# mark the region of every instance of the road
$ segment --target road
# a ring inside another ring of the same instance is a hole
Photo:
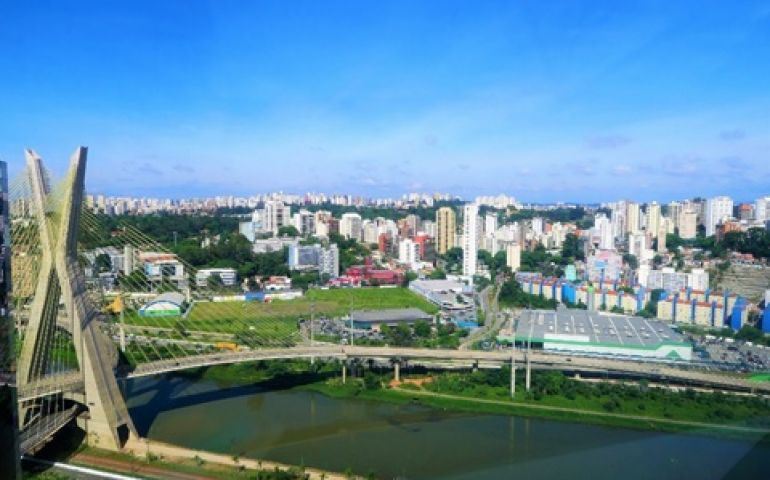
[[[317,345],[312,347],[298,346],[293,348],[252,350],[236,352],[220,352],[192,357],[158,361],[140,365],[126,376],[130,378],[213,365],[237,363],[259,360],[301,358],[327,358],[346,359],[351,358],[414,359],[446,360],[469,364],[482,362],[496,364],[509,363],[513,354],[518,365],[523,365],[526,353],[522,351],[500,350],[486,351],[474,350],[422,349],[418,348],[388,347],[327,346]],[[755,392],[770,392],[770,383],[752,382],[746,379],[703,371],[686,369],[684,365],[645,362],[623,359],[570,356],[533,350],[528,355],[534,368],[554,368],[572,371],[609,372],[635,375],[646,378],[671,380],[713,387]]]
[[[459,350],[465,350],[470,349],[475,343],[485,338],[490,334],[493,334],[501,328],[505,320],[504,316],[499,310],[498,300],[500,289],[496,287],[494,298],[490,305],[489,298],[489,292],[494,287],[490,285],[481,291],[478,295],[482,310],[485,312],[485,324],[472,332],[460,343]]]

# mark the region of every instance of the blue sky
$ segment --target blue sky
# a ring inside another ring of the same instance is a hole
[[[727,194],[743,200],[770,193],[770,3],[732,2],[355,1],[186,1],[7,2],[0,14],[0,157],[18,172],[24,147],[33,147],[58,172],[78,143],[89,146],[88,189],[111,194],[182,196],[273,191],[322,191],[384,196],[414,191],[448,191],[466,197],[504,192],[528,201],[601,201],[625,198],[666,200],[690,196]]]

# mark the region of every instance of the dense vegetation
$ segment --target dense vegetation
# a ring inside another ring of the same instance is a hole
[[[511,278],[503,283],[500,288],[499,301],[501,305],[510,307],[544,309],[556,309],[556,300],[551,299],[547,299],[537,294],[533,295],[523,291],[520,284],[515,279]]]
[[[520,386],[517,390],[517,400],[580,409],[602,411],[680,420],[716,423],[732,423],[766,427],[770,426],[770,406],[767,400],[760,397],[750,397],[698,392],[690,389],[680,392],[650,386],[646,380],[633,383],[612,383],[606,382],[590,383],[571,379],[557,371],[533,371],[531,389],[528,393]],[[510,399],[510,367],[504,367],[498,370],[482,370],[470,373],[441,373],[435,376],[434,381],[425,384],[425,388],[433,392],[454,394],[472,397]]]
[[[530,220],[536,217],[541,217],[553,222],[572,223],[576,222],[580,223],[582,229],[585,225],[593,223],[593,219],[589,213],[582,207],[575,208],[558,208],[547,210],[524,209],[515,211],[508,216],[508,221],[512,222],[517,221]]]
[[[675,234],[668,234],[666,238],[666,245],[669,250],[676,250],[679,246],[699,248],[709,253],[714,257],[723,257],[730,251],[752,254],[756,258],[770,259],[770,231],[762,228],[752,228],[744,232],[730,232],[726,233],[721,241],[717,241],[715,236],[706,237],[700,234],[696,238],[685,240]]]

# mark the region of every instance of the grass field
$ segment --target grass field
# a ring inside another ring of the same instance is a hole
[[[310,290],[305,297],[292,300],[276,300],[269,303],[247,302],[202,302],[194,304],[186,318],[176,317],[141,317],[135,312],[127,312],[124,321],[128,324],[175,330],[228,333],[237,333],[246,331],[250,334],[262,338],[288,338],[297,334],[299,319],[309,319],[312,307],[316,316],[337,317],[347,315],[350,309],[363,309],[368,310],[415,307],[433,314],[438,310],[434,305],[405,288],[362,288],[358,289]]]
[[[751,375],[749,378],[750,381],[759,382],[770,382],[770,372],[765,372],[767,373],[762,373]]]

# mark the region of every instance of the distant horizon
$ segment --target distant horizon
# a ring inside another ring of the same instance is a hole
[[[372,198],[393,197],[409,191],[447,191],[466,198],[501,190],[530,203],[600,203],[629,198],[644,202],[724,195],[753,199],[770,193],[770,7],[763,1],[629,5],[615,2],[526,2],[364,1],[152,2],[110,3],[88,0],[71,4],[11,3],[0,18],[0,98],[0,155],[14,175],[23,163],[23,148],[33,147],[55,171],[62,170],[78,143],[90,146],[88,184],[93,190],[160,198],[186,198],[268,191],[306,191],[347,192]]]
[[[291,196],[322,195],[330,196],[343,195],[350,196],[357,199],[376,200],[402,200],[404,196],[415,194],[431,196],[435,193],[452,196],[452,200],[468,203],[474,202],[477,197],[495,197],[501,195],[512,197],[519,203],[525,205],[549,206],[560,205],[591,206],[599,207],[603,204],[614,203],[621,201],[629,201],[643,205],[655,202],[663,206],[675,201],[693,200],[697,198],[706,199],[721,196],[717,195],[710,197],[705,197],[701,195],[694,195],[686,197],[663,200],[658,199],[642,200],[631,198],[619,198],[612,200],[593,202],[563,201],[530,201],[518,197],[514,194],[508,193],[483,193],[469,197],[464,197],[448,192],[436,192],[414,191],[391,196],[371,197],[365,195],[342,192],[332,192],[314,191],[298,192],[274,191],[256,192],[244,194],[232,194],[224,193],[205,195],[181,197],[143,195],[131,194],[110,194],[102,192],[90,191],[86,186],[86,195],[103,195],[109,198],[142,198],[174,201],[231,197],[242,198],[248,198],[254,196],[265,196],[279,194]],[[731,197],[736,206],[743,204],[754,204],[758,197],[770,196],[769,194],[750,199],[743,199]]]

